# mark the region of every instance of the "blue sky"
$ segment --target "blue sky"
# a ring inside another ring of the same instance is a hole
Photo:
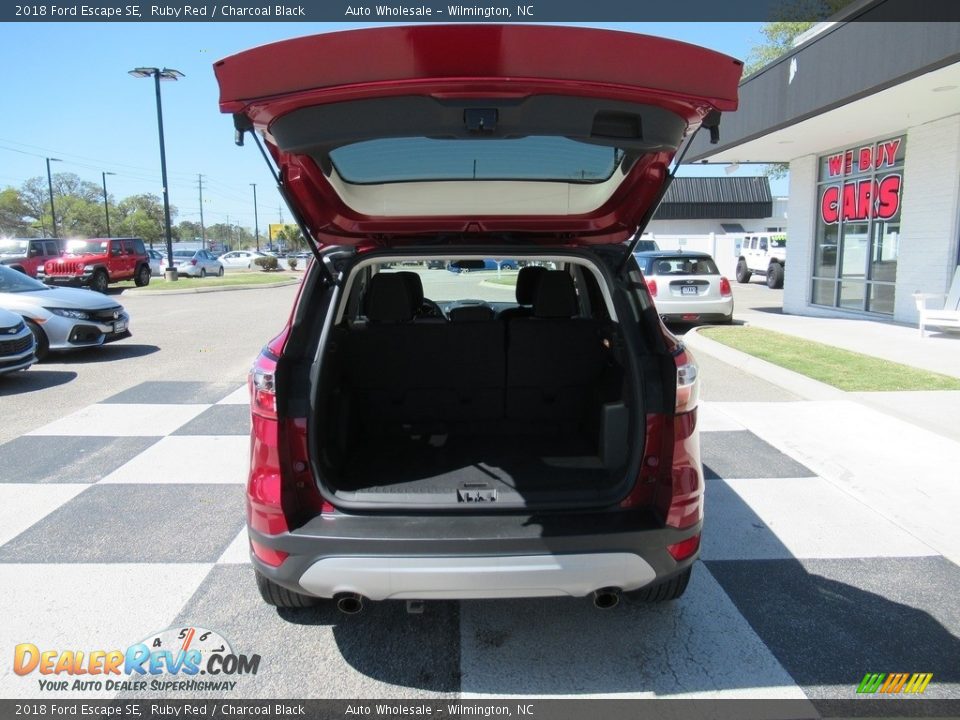
[[[45,156],[64,160],[51,166],[54,172],[71,172],[99,184],[102,170],[117,173],[107,177],[108,191],[117,199],[132,194],[161,191],[153,81],[133,78],[126,71],[137,66],[164,66],[180,70],[187,77],[175,83],[163,83],[162,94],[171,203],[179,209],[177,220],[199,220],[197,173],[204,173],[204,216],[207,224],[228,221],[253,228],[253,193],[250,183],[257,183],[260,228],[278,220],[280,201],[269,173],[254,146],[235,147],[231,119],[217,110],[218,91],[211,65],[223,57],[251,47],[286,38],[357,27],[350,24],[310,23],[48,23],[0,24],[0,66],[5,69],[0,83],[5,110],[0,121],[0,187],[19,186],[28,178],[45,175]],[[639,23],[598,25],[668,37],[700,45],[743,59],[760,39],[760,23]],[[721,170],[697,167],[690,172],[715,175]],[[759,174],[759,167],[741,167],[739,174]],[[773,184],[774,194],[786,194],[783,181]]]

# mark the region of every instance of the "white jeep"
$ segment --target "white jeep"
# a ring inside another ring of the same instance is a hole
[[[767,286],[772,289],[778,289],[783,287],[786,250],[786,236],[782,234],[760,234],[745,237],[741,249],[736,269],[736,278],[739,283],[748,283],[754,273],[765,276]]]

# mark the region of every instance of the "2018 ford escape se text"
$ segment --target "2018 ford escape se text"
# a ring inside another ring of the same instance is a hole
[[[678,42],[625,33],[571,27],[462,25],[376,28],[294,39],[250,50],[215,63],[222,112],[232,114],[238,143],[251,136],[277,175],[278,185],[312,244],[314,255],[287,325],[264,349],[251,371],[252,442],[246,504],[251,553],[261,594],[273,606],[299,606],[334,597],[345,612],[360,610],[363,600],[593,596],[599,606],[613,606],[622,592],[647,600],[671,600],[682,595],[698,552],[703,513],[703,479],[697,431],[697,368],[688,350],[663,327],[631,250],[669,183],[676,153],[702,125],[715,137],[721,112],[735,109],[742,63],[717,53]],[[488,258],[518,266],[516,294],[480,280],[485,273],[448,274],[447,265],[483,269]]]

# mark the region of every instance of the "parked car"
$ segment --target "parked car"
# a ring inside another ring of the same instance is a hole
[[[243,250],[241,251],[233,251],[225,253],[219,256],[219,260],[225,268],[232,269],[256,269],[255,260],[259,257],[265,257],[265,254],[257,251],[249,250]]]
[[[648,239],[641,239],[635,242],[634,253],[645,252],[652,252],[660,250],[658,243],[654,240]]]
[[[733,318],[734,301],[729,280],[721,275],[712,257],[708,253],[691,252],[659,251],[636,253],[636,258],[645,278],[647,287],[661,317],[667,322],[707,322],[730,323]]]
[[[111,283],[133,279],[138,287],[149,285],[151,275],[150,263],[143,241],[137,238],[96,238],[85,240],[66,240],[64,248],[64,255],[54,260],[48,260],[37,268],[37,278],[49,284],[64,284],[85,285],[101,293],[105,292]]]
[[[0,238],[0,264],[11,267],[32,277],[36,277],[38,267],[51,258],[55,258],[61,255],[63,245],[62,240],[50,238]]]
[[[744,237],[736,269],[736,278],[739,283],[748,283],[754,273],[766,277],[766,284],[772,289],[779,289],[783,287],[786,252],[786,234],[762,234]]]
[[[483,24],[362,29],[272,43],[216,62],[221,106],[240,131],[261,133],[310,235],[323,240],[324,262],[310,264],[285,329],[265,346],[250,372],[252,437],[246,501],[251,556],[261,597],[274,606],[297,607],[332,598],[343,612],[358,612],[366,601],[563,596],[592,597],[598,607],[614,607],[623,592],[648,601],[674,600],[685,591],[700,546],[704,486],[697,431],[698,371],[690,351],[664,327],[627,240],[641,232],[677,147],[703,123],[715,127],[721,111],[735,110],[742,64],[724,55],[669,40],[589,28]],[[490,257],[541,263],[528,317],[496,317],[500,306],[456,294],[475,291],[472,283],[451,283],[444,272],[387,270],[406,261],[465,260],[485,268]],[[441,309],[429,317],[417,317],[424,304]]]
[[[35,353],[36,343],[33,335],[20,315],[0,308],[0,375],[27,369],[36,361]]]
[[[41,361],[52,351],[72,350],[101,345],[130,337],[129,316],[121,305],[97,292],[78,288],[54,288],[9,268],[0,266],[0,307],[20,315],[36,339],[36,358]]]
[[[214,257],[207,250],[173,250],[173,262],[180,275],[203,278],[209,275],[224,276],[224,267],[220,260]]]
[[[166,265],[166,257],[159,251],[152,249],[146,249],[152,276],[163,276]]]

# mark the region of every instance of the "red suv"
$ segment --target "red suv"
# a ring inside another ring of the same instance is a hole
[[[36,278],[38,268],[51,258],[59,257],[62,251],[63,241],[58,239],[50,238],[17,238],[7,239],[0,239],[0,263]]]
[[[151,270],[143,240],[136,238],[95,238],[84,240],[66,240],[63,257],[44,263],[37,269],[37,278],[49,284],[60,283],[85,285],[100,292],[105,292],[110,283],[133,279],[138,287],[149,285]]]
[[[681,43],[625,33],[570,27],[459,25],[367,29],[289,40],[235,55],[215,64],[222,111],[232,113],[238,134],[265,138],[279,181],[319,260],[310,265],[286,328],[264,348],[251,371],[252,443],[246,505],[251,553],[262,597],[273,606],[301,606],[332,597],[344,612],[357,612],[367,600],[591,596],[599,607],[613,607],[623,592],[645,600],[674,600],[685,590],[701,539],[703,486],[697,429],[698,370],[689,352],[662,324],[631,250],[669,183],[673,155],[703,125],[715,136],[721,111],[735,110],[742,65],[729,57]],[[479,271],[455,275],[441,269],[450,263]]]

